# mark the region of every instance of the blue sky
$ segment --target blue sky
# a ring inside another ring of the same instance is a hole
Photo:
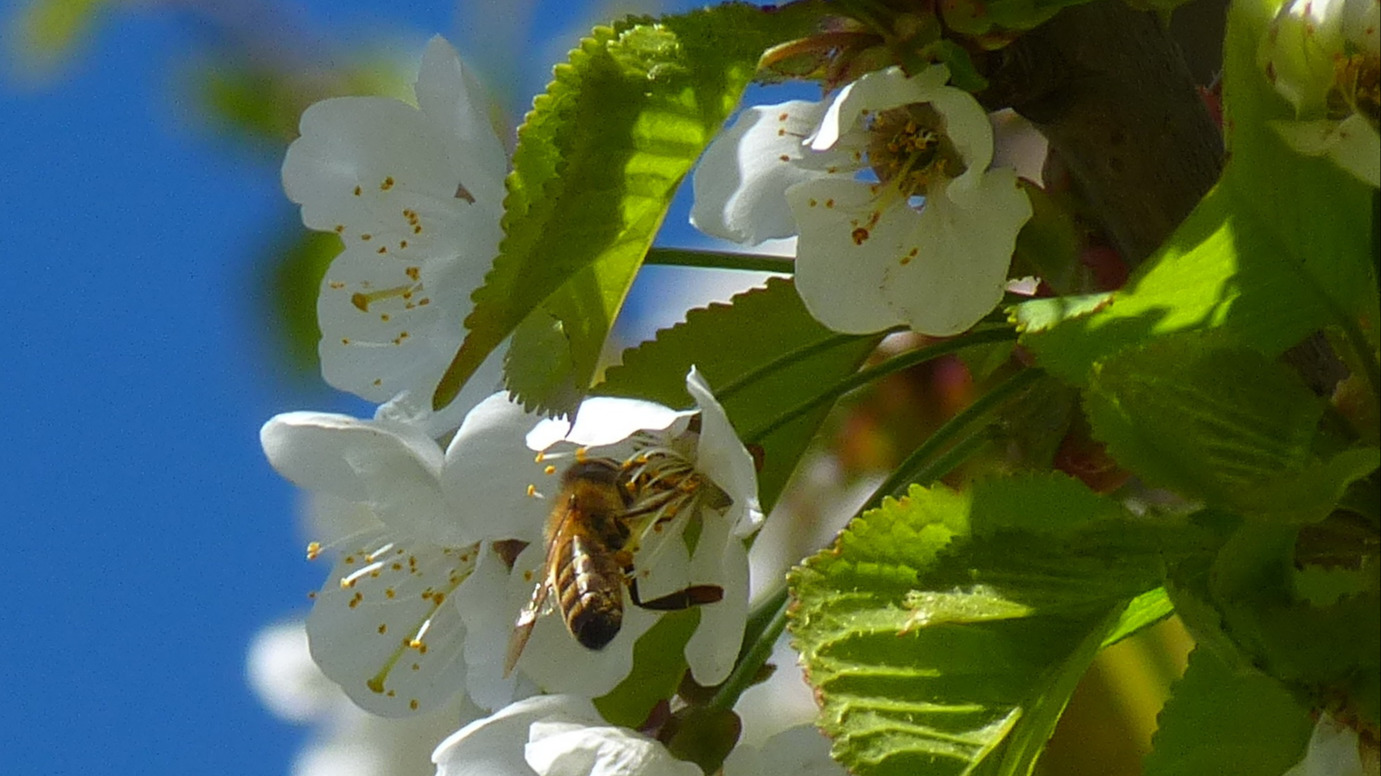
[[[276,164],[216,137],[191,121],[175,78],[207,33],[186,15],[147,11],[113,14],[65,78],[41,90],[0,84],[0,210],[13,220],[5,233],[5,298],[0,310],[5,430],[0,446],[4,526],[12,528],[0,636],[0,671],[7,701],[0,705],[0,744],[5,772],[20,774],[280,774],[305,734],[268,716],[243,680],[244,649],[259,627],[302,610],[323,569],[306,564],[292,512],[293,489],[270,470],[259,451],[257,428],[274,412],[302,408],[361,411],[359,405],[281,374],[272,358],[260,297],[260,256],[291,210],[278,189]],[[318,40],[363,39],[361,29],[411,34],[418,45],[434,32],[454,34],[458,12],[448,2],[319,1],[281,4]],[[576,11],[538,14],[543,26],[571,24]],[[548,57],[527,72],[529,89],[539,84],[551,63]]]

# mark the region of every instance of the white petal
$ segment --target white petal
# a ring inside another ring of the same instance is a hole
[[[546,474],[525,442],[524,435],[534,422],[534,416],[525,413],[520,405],[508,400],[506,393],[500,392],[492,395],[472,409],[448,446],[442,475],[442,485],[458,512],[457,516],[466,526],[472,539],[517,539],[531,543],[540,540],[542,524],[551,507],[551,502],[538,499],[527,493],[530,486],[550,497],[556,494],[552,476]]]
[[[900,244],[900,235],[879,235],[873,224],[881,216],[871,185],[857,181],[832,179],[801,184],[788,189],[787,196],[797,219],[802,225],[794,281],[797,290],[810,314],[827,327],[844,333],[861,334],[876,332],[903,322],[899,315],[884,303],[881,289],[886,273],[886,259]]]
[[[433,390],[412,388],[395,395],[376,409],[375,420],[386,418],[418,428],[431,438],[437,439],[451,436],[462,423],[470,410],[502,387],[502,366],[507,350],[507,341],[486,359],[452,402],[437,412],[431,408]]]
[[[756,106],[745,109],[732,126],[713,141],[700,160],[693,175],[694,202],[690,222],[704,233],[741,243],[756,244],[768,239],[788,237],[798,231],[784,198],[784,191],[793,184],[822,177],[824,173],[797,165],[805,151],[802,142],[814,129],[824,109],[822,103],[792,101],[778,105]]]
[[[959,153],[966,166],[966,171],[948,185],[953,190],[950,196],[958,201],[964,201],[966,206],[978,206],[980,180],[992,162],[994,151],[994,134],[992,124],[987,114],[970,93],[953,87],[942,86],[934,91],[928,101],[944,120],[944,132]],[[962,200],[964,196],[972,197],[970,201]]]
[[[1328,155],[1342,168],[1373,187],[1381,187],[1381,136],[1360,114],[1353,114],[1340,122],[1328,120],[1300,121],[1271,121],[1271,125],[1288,145],[1300,153],[1309,156]]]
[[[755,530],[761,524],[763,517],[759,504],[755,462],[738,437],[724,410],[697,369],[693,366],[686,379],[687,389],[701,410],[701,427],[697,450],[696,469],[706,475],[728,495],[733,502],[725,517],[733,527],[736,535],[743,536]]]
[[[980,179],[975,208],[969,209],[951,202],[943,193],[930,198],[918,218],[913,218],[910,209],[894,209],[883,218],[911,224],[911,233],[888,262],[882,292],[884,300],[915,331],[937,337],[962,333],[993,309],[1001,299],[1017,234],[1032,212],[1028,197],[1018,188],[1014,172],[1004,168],[991,171]]]
[[[531,725],[536,721],[555,716],[565,719],[589,719],[592,723],[600,719],[588,700],[565,696],[536,696],[511,704],[490,716],[470,723],[443,741],[432,754],[432,760],[437,766],[436,776],[534,776],[524,758],[524,748],[529,738]]]
[[[727,521],[706,518],[691,562],[691,578],[697,583],[714,583],[724,588],[724,598],[718,602],[701,606],[700,621],[684,650],[691,672],[697,683],[706,686],[717,685],[727,678],[733,667],[739,651],[746,622],[749,585],[749,569],[746,551],[738,538],[732,535]]]
[[[502,211],[503,179],[506,173],[506,154],[487,110],[486,93],[451,45],[439,35],[430,40],[424,52],[415,91],[419,106],[427,118],[449,142],[448,160],[460,173],[460,182],[481,207],[486,207],[494,213],[496,221]]]
[[[475,565],[475,548],[447,548],[424,543],[411,543],[386,531],[360,537],[354,548],[336,563],[318,595],[306,624],[313,657],[326,675],[341,686],[355,703],[370,712],[384,716],[402,716],[439,707],[463,689],[466,674],[462,656],[464,632],[459,610],[450,599]]]
[[[464,332],[462,321],[469,308],[467,297],[473,286],[447,280],[457,272],[440,268],[433,278],[422,273],[422,264],[379,255],[367,247],[349,247],[333,261],[323,278],[316,308],[322,335],[318,348],[324,377],[330,385],[378,403],[410,390],[429,395],[460,345]]]
[[[459,250],[482,254],[480,261],[490,260],[501,234],[494,202],[472,203],[456,196],[464,171],[448,160],[448,139],[417,109],[395,99],[379,97],[342,97],[317,102],[304,111],[300,125],[301,136],[288,148],[283,165],[283,184],[290,199],[301,204],[304,224],[313,229],[338,233],[348,247],[387,248],[387,255],[455,256]]]
[[[581,402],[573,425],[559,419],[548,419],[541,422],[528,433],[526,443],[531,450],[546,450],[561,440],[583,447],[601,447],[621,443],[637,431],[663,431],[691,413],[679,412],[652,402],[614,397],[594,397]]]
[[[511,583],[509,570],[491,547],[484,544],[475,572],[457,592],[456,599],[467,633],[464,649],[464,659],[469,670],[466,687],[469,695],[478,705],[488,708],[502,708],[515,698],[517,680],[515,676],[502,677],[507,650],[517,614],[528,601],[531,588],[521,588]],[[543,554],[540,544],[528,547],[529,558]]]
[[[248,652],[246,672],[249,683],[262,702],[278,717],[293,722],[305,722],[321,715],[343,701],[340,690],[323,675],[310,656],[307,636],[303,623],[297,621],[268,626],[255,635]]]
[[[910,104],[930,102],[950,77],[945,65],[933,65],[910,79],[899,67],[891,67],[884,70],[871,72],[844,87],[829,105],[820,122],[819,130],[809,141],[811,149],[820,151],[834,147],[841,139],[854,131],[865,112],[875,113]]]
[[[296,412],[277,415],[261,428],[261,442],[273,468],[300,486],[334,496],[369,505],[379,519],[391,527],[438,544],[460,544],[468,542],[441,490],[438,478],[442,453],[432,441],[414,430],[398,426],[388,426],[327,413]]]
[[[674,759],[661,743],[627,729],[605,725],[589,725],[559,720],[545,720],[532,723],[529,742],[525,748],[526,762],[541,776],[700,776],[700,769],[695,764]]]
[[[1337,141],[1330,150],[1330,155],[1337,164],[1374,188],[1381,187],[1381,137],[1376,128],[1372,127],[1362,115],[1354,113],[1339,123],[1335,133]]]
[[[324,546],[328,546],[363,532],[380,529],[385,527],[367,503],[350,501],[330,494],[318,492],[307,492],[304,496],[305,503],[302,508],[305,526],[303,533]]]
[[[1356,731],[1338,722],[1329,713],[1324,713],[1319,719],[1308,743],[1305,757],[1282,776],[1362,776],[1366,773],[1359,750],[1359,739]]]

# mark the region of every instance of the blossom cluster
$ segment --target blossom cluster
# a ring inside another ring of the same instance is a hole
[[[501,348],[445,409],[432,410],[431,396],[463,338],[463,323],[499,245],[507,160],[477,82],[448,43],[436,37],[423,54],[414,104],[381,97],[335,98],[309,107],[283,164],[283,186],[309,228],[338,234],[344,247],[322,279],[318,303],[321,366],[327,383],[377,405],[370,419],[320,412],[284,412],[263,425],[260,442],[272,467],[308,493],[318,522],[308,558],[330,557],[331,567],[304,624],[310,659],[354,706],[380,718],[450,719],[457,731],[435,750],[437,773],[698,773],[653,738],[606,723],[590,702],[624,683],[634,666],[634,645],[670,607],[643,603],[674,601],[699,607],[698,625],[683,647],[691,679],[706,688],[725,682],[736,664],[748,614],[749,568],[745,541],[762,523],[754,462],[703,376],[693,367],[684,379],[695,409],[677,410],[644,401],[598,397],[585,400],[570,421],[532,416],[495,386]],[[963,332],[992,310],[1002,297],[1017,234],[1032,213],[1015,171],[993,165],[993,132],[986,114],[968,93],[950,86],[944,64],[911,76],[895,68],[867,74],[828,100],[749,108],[707,151],[696,174],[693,223],[707,233],[744,243],[797,235],[796,286],[811,314],[838,332],[869,333],[900,326],[939,337]],[[813,730],[787,730],[759,751],[739,746],[724,765],[724,773],[758,773],[769,760],[801,772],[838,773]],[[586,639],[576,625],[578,607],[599,608],[597,638]],[[590,593],[593,576],[616,581]]]
[[[692,369],[685,383],[698,408],[682,412],[644,401],[596,397],[583,402],[572,422],[534,417],[501,392],[483,395],[496,382],[493,365],[442,412],[430,408],[432,390],[460,342],[473,293],[498,248],[506,158],[502,142],[488,121],[478,85],[453,49],[438,37],[427,46],[418,76],[415,106],[387,98],[355,97],[326,100],[309,107],[283,165],[283,185],[309,227],[338,234],[345,245],[322,280],[318,305],[322,370],[328,383],[379,405],[371,419],[321,412],[288,412],[270,419],[261,430],[262,447],[274,469],[309,493],[319,524],[308,557],[330,556],[333,564],[304,624],[311,659],[356,707],[380,717],[451,718],[453,729],[487,709],[498,712],[471,725],[491,731],[528,718],[515,701],[546,707],[548,697],[581,704],[580,724],[602,731],[588,699],[608,693],[631,672],[634,644],[661,614],[626,604],[615,636],[597,652],[577,644],[555,612],[527,611],[530,625],[512,656],[515,628],[536,590],[555,584],[547,558],[557,540],[547,523],[562,505],[561,474],[576,461],[609,460],[630,494],[627,540],[618,557],[646,601],[695,585],[716,591],[715,600],[704,600],[698,628],[683,648],[692,678],[707,687],[725,680],[733,666],[745,625],[748,590],[746,538],[761,522],[753,461],[701,376]],[[526,774],[521,740],[513,749],[486,755],[514,765]],[[662,746],[629,730],[614,737],[643,747]],[[440,773],[452,767],[454,746],[437,751]],[[550,762],[574,756],[564,750],[541,756]],[[529,754],[526,762],[543,774],[549,771]],[[561,591],[548,591],[548,609]]]

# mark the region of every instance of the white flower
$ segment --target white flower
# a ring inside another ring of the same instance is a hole
[[[1321,715],[1311,736],[1304,758],[1281,776],[1374,776],[1378,771],[1374,757],[1369,764],[1364,765],[1361,753],[1361,743],[1355,730],[1340,723],[1326,712]]]
[[[492,708],[509,702],[520,689],[519,679],[503,677],[507,646],[519,613],[529,601],[546,553],[541,531],[552,502],[531,497],[562,468],[552,464],[564,457],[610,457],[626,463],[629,480],[641,477],[641,490],[661,497],[645,522],[650,537],[630,544],[642,599],[651,600],[694,584],[720,586],[724,598],[702,606],[700,625],[685,648],[695,678],[709,686],[725,679],[737,654],[747,609],[748,565],[741,538],[761,523],[753,462],[700,377],[693,371],[686,382],[701,412],[676,412],[656,404],[622,399],[592,399],[583,404],[574,427],[553,420],[537,423],[502,394],[492,395],[468,414],[445,451],[421,430],[384,415],[370,422],[326,413],[290,412],[269,420],[260,439],[272,466],[290,480],[351,514],[357,532],[334,544],[340,555],[318,595],[307,623],[313,657],[356,703],[375,714],[397,716],[435,708],[463,689],[478,704]],[[596,652],[582,647],[567,633],[560,617],[540,617],[519,666],[521,674],[544,690],[598,696],[610,691],[631,670],[633,642],[657,621],[656,614],[628,604],[622,629],[608,647]],[[682,538],[691,524],[696,526],[694,553]],[[689,431],[694,416],[700,432]]]
[[[350,510],[357,532],[333,543],[339,556],[317,597],[307,623],[314,660],[363,709],[386,716],[404,715],[439,707],[463,689],[484,706],[505,704],[514,694],[514,682],[501,679],[498,667],[475,664],[467,671],[465,629],[459,599],[496,611],[502,606],[510,556],[494,540],[538,541],[544,515],[540,505],[525,496],[526,485],[540,473],[522,439],[533,420],[499,393],[472,409],[445,452],[420,429],[383,417],[369,422],[327,413],[293,412],[274,417],[261,429],[261,441],[270,463],[287,478],[318,496],[318,502]],[[464,454],[471,449],[487,451],[491,457]]]
[[[1335,163],[1373,187],[1381,186],[1381,136],[1378,132],[1377,72],[1381,67],[1381,3],[1376,0],[1291,0],[1281,8],[1262,41],[1258,58],[1269,80],[1295,110],[1296,121],[1272,121],[1272,126],[1292,148],[1305,155],[1330,157]]]
[[[686,380],[688,390],[699,406],[699,412],[677,412],[649,402],[614,398],[591,398],[581,404],[573,425],[560,421],[543,421],[527,437],[528,445],[549,463],[568,458],[606,458],[618,461],[640,482],[652,480],[661,484],[641,487],[651,500],[663,499],[665,505],[644,521],[643,540],[635,533],[630,545],[640,599],[647,602],[695,585],[721,587],[723,599],[701,605],[699,625],[684,649],[694,680],[709,687],[726,679],[736,659],[747,615],[748,561],[742,539],[762,524],[754,464],[702,377],[693,368]],[[614,688],[631,670],[633,642],[657,621],[655,614],[626,602],[622,627],[609,645],[594,653],[578,645],[557,616],[539,617],[518,667],[543,690],[597,697]],[[513,575],[509,600],[525,604],[539,575],[545,547],[531,546],[518,559],[515,568],[529,573]],[[562,470],[549,465],[548,478]],[[694,535],[694,547],[688,547],[687,537]]]
[[[430,713],[403,719],[384,719],[359,710],[314,664],[308,652],[307,636],[302,622],[272,625],[259,632],[250,647],[246,665],[249,682],[266,706],[283,720],[313,725],[310,742],[294,757],[292,776],[425,776],[434,772],[427,753],[457,727],[480,716],[481,712],[461,696]]]
[[[587,699],[564,695],[536,696],[510,705],[490,717],[472,722],[446,739],[432,754],[437,776],[701,776],[698,766],[673,758],[661,743],[636,732],[607,724]]]
[[[480,285],[498,248],[507,158],[486,113],[481,90],[450,44],[436,36],[425,49],[416,87],[417,107],[385,97],[343,97],[316,102],[301,115],[300,136],[288,149],[281,174],[288,197],[301,205],[303,222],[310,228],[339,234],[346,246],[325,274],[318,302],[318,316],[322,337],[319,347],[324,377],[332,385],[378,403],[406,393],[417,407],[429,405],[432,392],[461,342],[472,291]],[[477,392],[453,404],[455,420],[494,386],[476,379]]]
[[[909,79],[898,67],[870,73],[845,87],[828,104],[799,101],[750,108],[708,148],[695,173],[692,224],[712,235],[749,244],[799,233],[795,284],[811,314],[831,329],[849,333],[870,333],[901,324],[929,335],[952,335],[968,329],[1000,301],[1017,234],[1033,211],[1012,169],[988,169],[993,157],[993,130],[984,111],[968,93],[946,85],[948,68],[936,65]],[[856,173],[870,169],[880,183],[857,179]],[[917,210],[911,199],[923,194],[925,203]]]

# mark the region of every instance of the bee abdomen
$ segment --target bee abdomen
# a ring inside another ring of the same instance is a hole
[[[559,605],[569,631],[581,645],[593,650],[601,649],[615,637],[621,627],[623,572],[605,547],[597,546],[588,537],[574,537],[557,570],[555,586],[559,596]]]

